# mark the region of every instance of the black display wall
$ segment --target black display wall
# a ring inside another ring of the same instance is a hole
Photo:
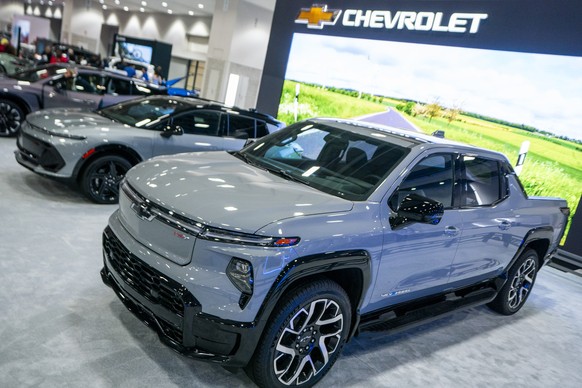
[[[161,66],[163,78],[167,80],[171,57],[172,47],[173,45],[157,41],[142,39],[126,36],[116,34],[112,52],[111,55],[116,56],[120,56],[120,50],[123,55],[131,58],[131,53],[124,52],[124,45],[129,44],[133,48],[137,48],[136,51],[140,53],[139,55],[141,60],[147,63],[151,63],[155,66]]]

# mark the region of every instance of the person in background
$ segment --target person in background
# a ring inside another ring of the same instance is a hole
[[[128,64],[122,69],[127,72],[127,75],[131,77],[135,77],[136,76],[136,72],[135,65],[131,64]]]
[[[2,38],[0,41],[0,52],[6,52],[6,48],[8,47],[9,43],[8,39],[6,38]]]
[[[162,85],[164,84],[164,80],[161,74],[161,70],[162,70],[161,66],[156,66],[154,70],[154,77],[153,75],[152,83],[158,85]]]

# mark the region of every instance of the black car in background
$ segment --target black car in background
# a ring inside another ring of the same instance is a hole
[[[33,68],[0,78],[0,137],[13,136],[17,134],[23,121],[28,113],[49,108],[72,107],[82,107],[94,109],[110,105],[133,98],[159,94],[167,94],[167,89],[162,86],[152,84],[135,78],[90,67],[78,66],[65,63],[57,63]]]

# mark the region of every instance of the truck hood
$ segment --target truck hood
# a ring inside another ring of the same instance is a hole
[[[267,224],[288,218],[318,214],[344,212],[351,210],[353,206],[352,202],[322,192],[297,182],[290,181],[266,171],[250,165],[225,152],[210,152],[208,153],[188,153],[155,158],[137,165],[126,174],[128,183],[144,197],[172,211],[194,221],[221,228],[249,233],[253,233]]]
[[[39,111],[28,115],[27,120],[31,125],[46,129],[52,132],[66,134],[72,131],[84,130],[90,128],[109,128],[116,122],[104,117],[90,110],[81,108],[57,108]]]

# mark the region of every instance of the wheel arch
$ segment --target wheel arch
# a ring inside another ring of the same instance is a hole
[[[101,157],[112,155],[122,157],[129,161],[133,165],[135,165],[143,160],[143,158],[138,152],[127,146],[119,144],[110,144],[106,145],[101,145],[91,149],[86,152],[83,159],[82,157],[75,167],[73,174],[74,180],[79,184],[84,172],[89,165],[95,160]]]
[[[23,112],[25,117],[28,113],[29,113],[33,111],[33,109],[32,105],[28,99],[24,98],[21,96],[10,94],[4,93],[0,93],[0,99],[8,100],[9,101],[13,102],[18,105]],[[37,100],[37,107],[40,107],[39,103]],[[25,119],[24,117],[23,120]]]
[[[507,267],[507,271],[515,263],[522,253],[528,249],[533,249],[537,253],[539,261],[538,264],[538,271],[548,260],[550,243],[553,237],[554,229],[550,226],[541,227],[532,229],[525,235],[519,248],[511,261]]]
[[[359,310],[362,304],[365,293],[371,282],[371,262],[370,255],[365,250],[351,250],[347,251],[335,252],[307,256],[296,259],[289,263],[280,273],[268,292],[258,313],[256,322],[262,326],[266,324],[275,312],[278,305],[286,294],[306,283],[317,279],[326,278],[336,282],[347,292],[352,310],[352,318],[348,340],[352,337],[359,322]]]

